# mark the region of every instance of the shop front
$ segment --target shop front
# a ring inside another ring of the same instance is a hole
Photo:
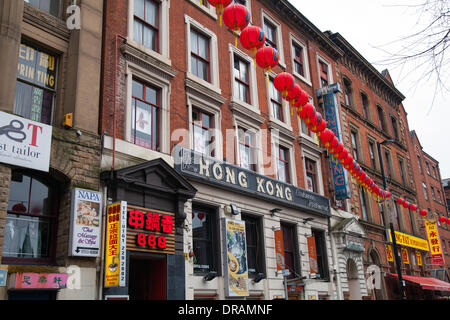
[[[329,263],[331,256],[328,233],[328,218],[330,214],[329,199],[322,196],[256,173],[180,147],[174,154],[175,169],[192,183],[197,190],[195,197],[187,203],[186,209],[188,230],[185,234],[187,300],[216,299],[220,300],[231,299],[261,300],[284,299],[305,299],[304,286],[326,297],[331,297]],[[308,245],[308,240],[314,242],[314,255]],[[314,266],[309,256],[316,256]]]
[[[183,250],[185,223],[185,203],[195,195],[196,189],[161,158],[144,163],[114,171],[102,172],[101,177],[104,184],[109,202],[106,213],[102,276],[103,286],[103,298],[108,299],[157,300],[185,300],[185,256]]]

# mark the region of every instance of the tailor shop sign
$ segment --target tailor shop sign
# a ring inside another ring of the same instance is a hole
[[[47,125],[23,118],[0,111],[0,162],[8,164],[37,170],[47,172],[49,171],[50,156],[52,132],[52,127]]]
[[[331,216],[329,199],[319,195],[282,182],[230,164],[222,162],[191,150],[180,147],[176,147],[174,152],[175,164],[175,169],[182,174],[209,184],[229,190],[231,189],[243,193],[259,198],[279,203],[294,208],[299,209],[318,214],[327,216]]]

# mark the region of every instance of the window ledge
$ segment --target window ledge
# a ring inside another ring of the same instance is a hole
[[[189,2],[203,12],[208,15],[215,20],[217,20],[218,17],[214,8],[214,7],[210,6],[212,7],[208,8],[202,5],[201,6],[199,2],[192,0],[188,0],[188,2]],[[206,1],[208,0],[204,0],[202,1]]]
[[[185,82],[186,88],[193,90],[196,95],[203,95],[206,99],[214,102],[214,104],[221,105],[225,103],[227,99],[221,96],[221,90],[202,80],[198,78],[190,73],[186,73],[186,77]]]
[[[312,84],[310,80],[302,76],[296,72],[294,70],[293,74],[295,77],[302,81],[302,82],[310,87],[312,87]]]
[[[24,3],[24,10],[23,15],[24,21],[36,27],[56,36],[66,41],[69,41],[71,33],[67,28],[67,26],[65,22],[59,18],[54,16],[51,14],[41,10],[28,3]]]
[[[264,123],[265,119],[264,118],[260,116],[260,110],[252,106],[237,100],[232,99],[229,104],[230,110],[239,114],[239,116],[243,117],[246,119],[256,123],[260,124]]]
[[[297,137],[296,136],[292,131],[292,127],[282,122],[277,119],[270,117],[268,124],[268,128],[271,129],[277,129],[280,133],[281,134],[288,138],[288,139],[293,140]]]

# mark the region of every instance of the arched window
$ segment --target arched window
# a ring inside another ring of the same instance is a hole
[[[57,216],[57,196],[54,188],[48,180],[39,176],[18,171],[12,173],[9,197],[2,255],[2,263],[14,263],[47,264],[54,259],[54,250]]]

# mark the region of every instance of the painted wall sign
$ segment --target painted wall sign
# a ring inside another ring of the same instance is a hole
[[[335,83],[323,88],[317,89],[316,94],[318,98],[323,98],[323,102],[325,117],[327,122],[327,126],[334,134],[339,141],[342,141],[340,122],[336,93],[341,91],[339,83]],[[350,192],[347,174],[341,162],[332,155],[330,155],[330,161],[335,193],[335,199],[340,200],[350,198]]]
[[[49,171],[52,131],[52,127],[48,125],[30,120],[3,112],[0,112],[0,162],[13,165],[37,170],[47,172]]]
[[[444,264],[444,258],[443,253],[441,247],[439,234],[438,229],[436,223],[431,223],[426,220],[425,221],[428,239],[430,247],[430,251],[432,259],[432,264]]]
[[[282,182],[230,164],[222,162],[194,151],[177,146],[174,150],[175,168],[177,171],[184,175],[218,187],[243,193],[259,198],[278,203],[301,210],[326,216],[331,216],[329,199],[315,193]]]
[[[105,263],[105,278],[104,287],[122,287],[126,286],[126,238],[127,216],[127,202],[123,201],[108,206],[106,220],[107,224],[106,233],[107,231],[105,242],[106,242]]]
[[[144,208],[128,205],[127,232],[127,248],[130,250],[145,252],[175,254],[175,217],[174,213]]]
[[[346,243],[345,241],[346,247],[346,249],[359,252],[364,252],[365,250],[364,246],[364,242],[363,238],[357,237],[350,235],[346,235],[345,237]]]
[[[100,256],[101,236],[100,238],[101,230],[102,202],[102,194],[95,191],[77,188],[72,189],[71,210],[71,217],[69,247],[69,256],[88,257],[96,257]]]
[[[406,234],[399,232],[395,231],[396,241],[398,245],[406,246],[409,247],[426,251],[429,251],[428,243],[426,240]],[[390,230],[388,230],[389,240],[391,242],[392,242],[392,238]]]
[[[244,297],[249,295],[248,282],[247,248],[246,247],[246,235],[245,222],[229,219],[223,219],[223,232],[225,248],[226,247],[224,261],[226,263],[225,270],[225,287],[226,295],[230,297]]]
[[[281,271],[285,269],[285,263],[284,248],[283,235],[283,231],[280,229],[274,231],[275,245],[276,255],[276,259],[277,271]]]
[[[11,286],[15,289],[62,289],[67,287],[68,274],[39,273],[19,273],[12,274],[10,282]]]

